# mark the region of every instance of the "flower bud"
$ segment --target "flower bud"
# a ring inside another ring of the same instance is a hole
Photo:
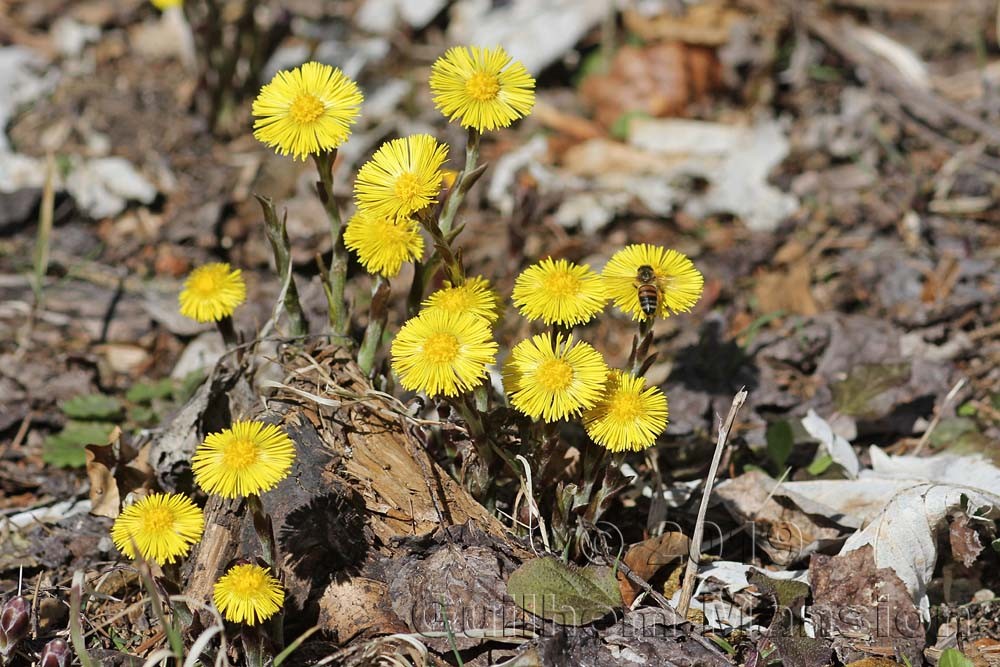
[[[71,655],[69,646],[65,640],[56,638],[52,640],[45,645],[41,653],[39,661],[39,667],[69,667],[71,660]]]
[[[23,596],[15,596],[6,602],[0,610],[0,655],[7,656],[12,652],[16,644],[27,634],[30,624],[30,618],[31,606]]]

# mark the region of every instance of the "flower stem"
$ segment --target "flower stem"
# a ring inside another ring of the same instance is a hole
[[[292,336],[305,336],[308,332],[307,323],[300,302],[295,280],[291,268],[291,255],[286,223],[287,216],[279,222],[272,199],[257,194],[255,196],[262,208],[265,222],[265,230],[273,252],[277,272],[283,286],[287,280],[283,305],[290,322]]]
[[[379,347],[386,324],[388,311],[387,307],[390,291],[390,285],[381,275],[377,275],[372,290],[372,299],[368,322],[362,342],[358,352],[358,363],[361,370],[366,376],[370,374],[375,362],[375,357]]]
[[[239,344],[239,339],[231,317],[227,315],[215,322],[227,348],[236,348]]]
[[[478,159],[481,134],[475,129],[470,127],[467,141],[465,165],[457,177],[446,202],[439,220],[439,228],[446,237],[451,231],[457,211],[462,203],[467,192],[472,183],[467,183],[472,173],[476,168]]]
[[[349,322],[344,296],[348,262],[347,251],[343,241],[343,226],[340,211],[334,196],[332,171],[337,151],[324,151],[314,156],[320,180],[316,183],[318,195],[326,212],[330,224],[332,248],[332,257],[328,275],[330,296],[329,301],[329,316],[332,329],[335,335],[343,336],[347,333]]]
[[[262,548],[262,558],[268,566],[274,570],[276,566],[277,553],[276,544],[271,518],[264,510],[260,498],[257,494],[248,494],[247,499],[248,505],[252,518],[255,531]]]

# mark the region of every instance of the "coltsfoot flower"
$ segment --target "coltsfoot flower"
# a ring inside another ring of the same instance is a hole
[[[586,342],[574,342],[572,337],[557,336],[555,340],[548,334],[540,334],[520,342],[512,350],[503,374],[504,387],[514,408],[534,419],[540,418],[549,423],[579,414],[584,410],[592,407],[600,400],[606,383],[608,368],[601,354]]]
[[[257,565],[247,563],[233,566],[214,584],[213,597],[216,606],[225,619],[235,623],[241,623],[252,626],[269,618],[281,609],[284,601],[284,591],[279,581],[271,574],[269,570]]]
[[[252,114],[257,117],[254,123],[254,136],[280,154],[304,160],[309,156],[332,150],[343,144],[349,138],[351,126],[358,117],[363,97],[357,85],[337,68],[316,62],[308,62],[297,68],[278,72],[271,81],[263,86],[252,106]]]
[[[429,83],[436,107],[451,121],[459,118],[462,127],[485,131],[509,126],[512,122],[529,114],[534,106],[534,80],[522,64],[514,60],[501,48],[455,47],[450,49],[433,64]]]
[[[201,539],[204,526],[203,511],[186,495],[154,493],[123,509],[112,527],[111,538],[120,552],[133,559],[137,557],[135,547],[142,557],[160,564],[171,563],[187,554],[192,546]]]
[[[443,288],[436,291],[427,297],[422,304],[425,309],[437,309],[454,314],[466,312],[482,318],[491,324],[495,323],[503,312],[503,305],[499,294],[492,289],[488,280],[481,276],[474,276],[466,280],[461,286],[451,286],[449,282]]]
[[[563,259],[555,260],[547,258],[523,271],[516,279],[512,296],[514,304],[528,320],[542,320],[545,324],[576,325],[588,321],[603,309],[607,300],[602,277],[586,265],[578,265]]]
[[[689,311],[699,299],[702,293],[704,281],[703,277],[688,257],[677,251],[647,244],[632,244],[613,254],[602,273],[608,293],[616,306],[635,320],[642,320],[648,318],[640,303],[639,289],[644,284],[639,277],[641,269],[652,270],[651,285],[655,289],[656,305],[651,316],[665,318],[677,313]]]
[[[486,320],[470,313],[452,313],[432,308],[423,311],[405,323],[393,341],[391,350],[392,366],[404,388],[425,393],[429,396],[456,396],[475,387],[487,375],[486,366],[494,362],[498,348]]]
[[[447,148],[429,135],[422,134],[392,140],[383,144],[368,162],[360,168],[355,182],[354,191],[359,209],[373,215],[393,218],[409,216],[435,202],[440,193],[443,177],[441,168],[447,157]]]
[[[360,262],[369,273],[392,277],[398,274],[404,262],[410,262],[420,259],[425,245],[417,222],[408,218],[394,218],[376,215],[360,210],[348,222],[343,236],[346,247],[356,253]]]
[[[645,378],[613,370],[609,376],[604,394],[596,405],[583,413],[583,422],[587,432],[593,441],[611,451],[639,451],[652,445],[666,427],[668,414],[667,398],[658,387],[645,387]]]
[[[277,426],[257,421],[237,421],[229,428],[217,433],[210,434],[196,450],[192,460],[192,468],[196,483],[208,493],[229,498],[241,497],[269,490],[288,475],[295,456],[294,444],[285,432]]]
[[[210,263],[193,270],[184,283],[184,288],[179,296],[179,310],[182,315],[200,322],[218,321],[233,314],[236,308],[246,300],[246,286],[240,269],[232,269],[228,263]]]

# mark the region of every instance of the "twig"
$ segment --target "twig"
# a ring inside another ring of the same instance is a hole
[[[690,546],[688,561],[684,577],[678,613],[686,619],[693,593],[704,534],[704,524],[709,501],[719,466],[722,454],[726,446],[730,432],[738,412],[747,398],[747,392],[744,386],[735,396],[728,414],[724,422],[720,425],[717,442],[711,465],[706,482]]]
[[[966,383],[966,378],[963,377],[954,385],[938,406],[932,419],[913,452],[913,455],[919,455],[941,420],[943,414],[950,406]]]

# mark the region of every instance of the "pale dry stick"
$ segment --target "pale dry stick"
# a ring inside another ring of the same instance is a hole
[[[966,383],[966,378],[962,377],[956,383],[944,398],[935,411],[934,417],[923,434],[921,438],[913,452],[913,455],[919,455],[929,440],[931,435],[938,425],[942,418],[943,413],[948,409]]]
[[[526,496],[529,504],[529,542],[532,546],[532,550],[535,551],[534,543],[531,539],[531,516],[534,515],[538,520],[539,529],[544,546],[547,552],[551,550],[548,536],[544,520],[541,515],[533,495],[533,487],[532,476],[530,466],[526,458],[520,454],[515,457],[523,466],[525,471],[527,490],[522,489]]]
[[[748,394],[744,386],[735,396],[725,421],[720,425],[716,447],[704,489],[690,546],[689,557],[684,577],[678,612],[682,617],[686,618],[693,593],[704,534],[704,526],[708,505],[722,455],[727,443],[729,435],[740,407],[744,404]]]

